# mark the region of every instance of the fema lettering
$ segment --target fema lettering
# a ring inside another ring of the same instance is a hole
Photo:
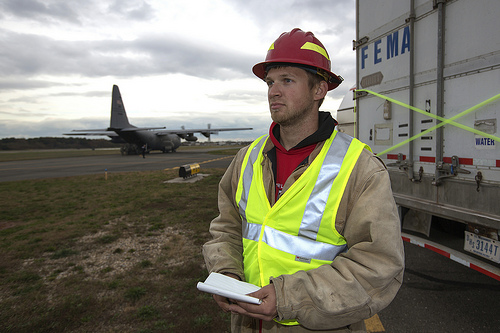
[[[396,31],[384,38],[377,40],[373,43],[374,47],[373,52],[368,52],[368,45],[363,47],[361,50],[361,68],[364,69],[365,67],[365,61],[373,59],[373,64],[375,65],[382,62],[384,57],[387,61],[388,60],[406,52],[410,50],[410,30],[409,26],[402,29],[401,38],[400,35],[400,30]],[[385,51],[385,58],[383,55],[383,51]],[[384,45],[384,40],[385,42],[385,48]]]

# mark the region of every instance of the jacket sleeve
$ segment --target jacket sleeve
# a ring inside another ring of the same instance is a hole
[[[324,265],[306,272],[300,271],[291,275],[284,275],[271,279],[275,287],[277,295],[278,320],[296,319],[300,324],[309,329],[332,329],[346,326],[363,320],[372,316],[384,308],[392,301],[401,285],[404,267],[404,257],[398,213],[392,194],[388,172],[380,161],[365,151],[351,175],[336,218],[336,228],[347,240],[348,250],[334,259],[331,265]]]
[[[245,148],[239,151],[226,171],[219,184],[218,201],[219,216],[212,220],[209,230],[213,238],[203,246],[202,251],[208,272],[231,273],[235,274],[244,280],[243,263],[242,252],[243,252],[241,219],[235,201],[236,192],[241,166],[241,162],[246,152]]]

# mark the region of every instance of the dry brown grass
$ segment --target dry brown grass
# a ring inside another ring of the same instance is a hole
[[[210,220],[217,215],[217,186],[224,169],[205,169],[210,176],[194,184],[168,184],[163,181],[177,177],[175,171],[164,171],[118,174],[111,175],[106,182],[101,175],[31,181],[0,183],[0,250],[2,254],[0,262],[0,332],[229,332],[229,317],[218,308],[209,295],[197,291],[196,283],[206,278],[207,274],[201,254],[201,245],[210,238],[208,228]]]

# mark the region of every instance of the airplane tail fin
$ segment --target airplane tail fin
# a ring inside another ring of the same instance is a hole
[[[119,89],[117,85],[113,85],[112,97],[111,112],[110,129],[118,129],[135,127],[129,123],[128,119],[122,99]]]

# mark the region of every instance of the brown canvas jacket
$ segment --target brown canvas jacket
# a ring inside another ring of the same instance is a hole
[[[281,275],[270,279],[276,289],[278,320],[297,319],[301,325],[297,326],[286,326],[273,322],[263,322],[263,332],[308,332],[312,330],[320,330],[328,332],[365,332],[364,320],[372,316],[387,306],[395,296],[402,283],[404,264],[404,257],[398,213],[392,194],[388,172],[382,162],[369,151],[364,150],[359,158],[347,183],[345,192],[341,200],[335,223],[335,229],[347,239],[348,251],[336,257],[330,265],[324,265],[306,272],[300,271],[290,275]],[[234,273],[244,281],[242,250],[241,220],[235,200],[237,186],[243,160],[248,147],[239,151],[220,182],[218,201],[220,215],[211,222],[210,233],[214,238],[203,246],[203,254],[209,272]],[[247,317],[232,315],[232,332],[259,332],[258,321]],[[270,202],[275,203],[275,188],[271,164],[266,155],[262,163],[264,186]],[[284,185],[283,194],[299,178],[309,165],[298,166]],[[320,142],[311,154],[310,162],[319,154],[324,142]],[[273,146],[269,139],[264,150],[264,156]]]

